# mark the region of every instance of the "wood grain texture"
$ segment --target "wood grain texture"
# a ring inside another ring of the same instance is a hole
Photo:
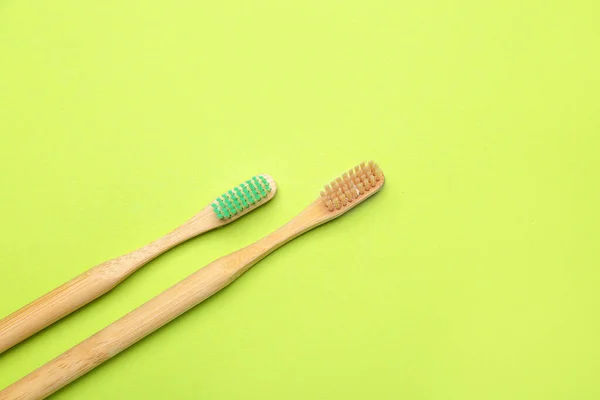
[[[331,211],[326,208],[323,200],[317,199],[296,217],[273,233],[242,249],[216,260],[105,328],[0,392],[0,400],[28,400],[43,399],[161,327],[228,285],[259,261],[270,253],[301,234],[341,215],[380,190],[383,185],[383,180],[372,189],[345,207]]]
[[[197,214],[173,231],[143,247],[123,256],[107,261],[92,268],[27,305],[0,321],[0,353],[8,349],[97,298],[109,291],[141,267],[164,252],[179,244],[203,233],[230,223],[270,200],[276,194],[276,184],[269,175],[263,174],[270,183],[272,189],[262,201],[227,220],[221,220],[216,217],[210,205],[206,207]]]

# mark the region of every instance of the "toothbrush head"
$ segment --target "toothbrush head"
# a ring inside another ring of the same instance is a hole
[[[320,193],[323,206],[330,212],[334,214],[339,215],[347,211],[376,193],[383,187],[385,180],[383,173],[378,164],[373,161],[363,162],[344,173],[324,186],[324,190]]]
[[[214,213],[218,219],[226,223],[230,222],[251,211],[272,199],[276,192],[277,188],[273,178],[266,174],[262,174],[253,177],[226,192],[217,198],[211,205]]]

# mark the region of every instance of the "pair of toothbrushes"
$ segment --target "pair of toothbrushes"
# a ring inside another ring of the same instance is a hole
[[[318,198],[288,223],[269,235],[246,247],[214,261],[41,367],[0,392],[0,400],[17,399],[41,399],[53,393],[156,330],[222,289],[271,252],[303,233],[341,215],[379,191],[384,183],[384,176],[378,165],[372,162],[362,163],[326,185]],[[276,184],[269,175],[260,175],[229,191],[174,231],[142,248],[122,257],[100,264],[0,321],[0,353],[110,290],[144,264],[183,241],[231,222],[269,200],[276,194]]]
[[[227,224],[270,200],[276,193],[276,184],[269,175],[260,175],[239,185],[234,189],[240,196],[224,194],[176,229],[151,243],[126,255],[107,261],[92,268],[5,318],[0,321],[0,353],[6,350],[104,294],[112,289],[131,274],[156,257],[175,246],[198,235]]]

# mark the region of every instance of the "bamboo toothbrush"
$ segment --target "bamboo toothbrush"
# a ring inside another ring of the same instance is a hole
[[[221,196],[186,222],[171,232],[149,244],[126,255],[107,261],[92,268],[1,320],[0,321],[0,353],[6,350],[102,295],[115,287],[122,281],[145,264],[171,248],[189,239],[211,230],[228,224],[270,200],[276,194],[276,184],[269,175],[263,174],[246,181]]]
[[[331,220],[345,213],[380,190],[384,183],[383,173],[374,162],[360,164],[326,186],[319,197],[303,211],[283,227],[251,245],[214,261],[105,328],[0,392],[0,400],[9,400],[20,399],[24,400],[41,399],[53,393],[169,322],[225,287],[268,254],[294,238],[315,227]]]

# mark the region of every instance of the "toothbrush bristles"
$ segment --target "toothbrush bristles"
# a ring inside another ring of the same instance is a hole
[[[347,206],[360,197],[367,195],[370,190],[377,188],[383,183],[383,174],[377,163],[370,161],[368,163],[363,162],[344,173],[324,186],[324,190],[320,192],[325,207],[330,211],[339,210]]]
[[[267,198],[268,194],[272,189],[269,182],[264,175],[257,175],[235,187],[216,199],[211,205],[216,216],[221,220],[227,220],[231,219],[239,213],[243,212],[251,207]]]

